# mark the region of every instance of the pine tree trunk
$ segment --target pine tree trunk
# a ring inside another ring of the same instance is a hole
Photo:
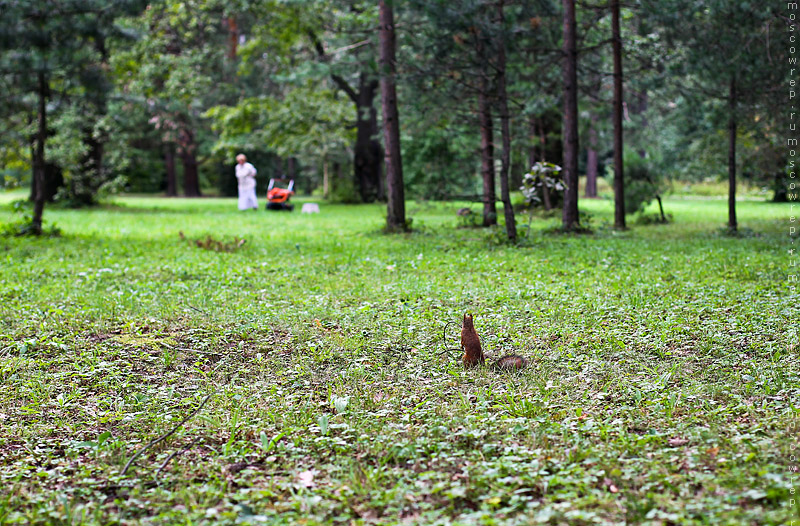
[[[585,197],[590,198],[597,198],[598,157],[597,146],[597,132],[596,128],[597,122],[597,116],[592,114],[590,118],[591,122],[589,127],[588,134],[589,147],[587,149],[587,167],[586,180]]]
[[[175,168],[175,157],[173,147],[171,143],[164,143],[164,157],[166,173],[166,181],[167,185],[166,190],[166,195],[169,197],[175,197],[178,195],[177,188],[177,182]]]
[[[36,141],[33,160],[33,175],[36,192],[34,199],[34,207],[31,225],[31,232],[36,235],[42,235],[42,220],[46,197],[46,189],[47,185],[45,159],[45,145],[47,134],[47,125],[46,102],[49,95],[49,86],[44,72],[39,71],[38,76],[38,125]]]
[[[335,191],[338,185],[342,180],[342,167],[341,163],[337,161],[333,161],[331,168],[332,170],[332,175],[329,187],[329,194]]]
[[[328,200],[329,196],[330,183],[329,178],[329,166],[326,153],[323,153],[322,162],[323,182],[322,180],[323,188],[323,198]]]
[[[297,173],[297,159],[294,157],[289,157],[287,160],[287,175],[290,180],[295,180]]]
[[[529,115],[528,128],[530,144],[528,151],[528,163],[527,169],[530,170],[537,161],[537,155],[536,146],[539,140],[536,123],[537,118],[533,115]]]
[[[728,228],[732,231],[737,231],[738,227],[736,215],[736,137],[737,131],[736,108],[737,102],[736,83],[735,76],[731,76],[729,91],[729,99],[730,111],[728,127],[729,135],[728,168],[729,189],[728,206]]]
[[[380,46],[379,58],[381,72],[380,85],[383,115],[383,126],[384,130],[387,200],[387,230],[392,231],[402,231],[406,230],[403,175],[400,143],[399,120],[395,81],[396,67],[395,44],[395,30],[391,5],[385,0],[379,0]]]
[[[563,73],[564,106],[563,121],[563,161],[562,172],[566,189],[564,195],[562,222],[563,228],[568,231],[576,229],[579,225],[578,202],[578,137],[577,76],[577,62],[575,8],[575,0],[561,0],[564,8],[563,21],[563,50],[564,54]]]
[[[104,180],[103,169],[104,143],[94,137],[92,129],[86,129],[84,136],[84,143],[89,149],[82,165],[85,172],[92,175],[86,180],[84,180],[82,185],[78,188],[74,187],[71,192],[76,206],[89,206],[97,203],[97,193],[101,184]],[[104,103],[102,109],[98,106],[98,111],[106,112]]]
[[[624,189],[623,142],[623,88],[622,83],[623,79],[622,66],[622,44],[620,32],[620,11],[619,0],[611,0],[612,30],[614,100],[613,105],[614,155],[615,229],[626,229]]]
[[[481,152],[481,170],[483,185],[483,226],[487,227],[497,224],[497,216],[495,186],[494,148],[493,137],[493,124],[489,99],[489,83],[487,78],[483,76],[478,94],[478,106]]]
[[[510,132],[510,117],[509,113],[506,86],[506,65],[505,40],[503,35],[504,15],[504,1],[500,0],[497,7],[500,29],[497,53],[497,100],[499,108],[503,149],[501,157],[501,171],[500,175],[501,197],[503,204],[507,236],[512,243],[516,242],[517,235],[514,212],[510,198],[509,178],[511,141]]]
[[[540,159],[542,162],[546,162],[547,155],[546,152],[547,144],[546,139],[547,135],[547,131],[545,128],[545,123],[544,118],[540,118],[539,121],[540,147]]]

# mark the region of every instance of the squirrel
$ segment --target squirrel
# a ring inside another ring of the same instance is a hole
[[[480,365],[485,365],[486,360],[481,345],[480,338],[475,329],[472,315],[465,313],[463,317],[461,337],[461,345],[464,350],[462,361],[465,367],[474,367]],[[516,355],[506,355],[493,362],[491,366],[497,369],[514,370],[519,370],[527,366],[527,361],[524,357]]]

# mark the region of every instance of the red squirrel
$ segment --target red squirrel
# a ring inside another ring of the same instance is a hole
[[[461,336],[461,345],[464,350],[462,361],[465,367],[473,367],[485,364],[485,356],[482,350],[480,339],[475,329],[472,315],[464,313]],[[507,355],[496,360],[492,365],[494,368],[512,370],[519,370],[523,368],[527,365],[527,360],[521,356],[515,355]]]

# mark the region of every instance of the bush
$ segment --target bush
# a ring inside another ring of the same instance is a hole
[[[523,175],[523,184],[520,188],[526,204],[530,210],[543,205],[549,200],[550,208],[559,207],[563,202],[563,198],[566,187],[561,177],[561,167],[552,163],[542,162],[536,162],[530,172]],[[545,192],[547,192],[547,201],[545,198]]]

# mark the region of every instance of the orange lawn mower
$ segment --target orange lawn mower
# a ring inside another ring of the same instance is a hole
[[[280,188],[275,186],[275,179],[270,179],[267,195],[267,201],[266,209],[271,210],[281,210],[292,211],[294,207],[289,201],[290,197],[296,193],[293,191],[294,181],[290,180],[287,188]]]

